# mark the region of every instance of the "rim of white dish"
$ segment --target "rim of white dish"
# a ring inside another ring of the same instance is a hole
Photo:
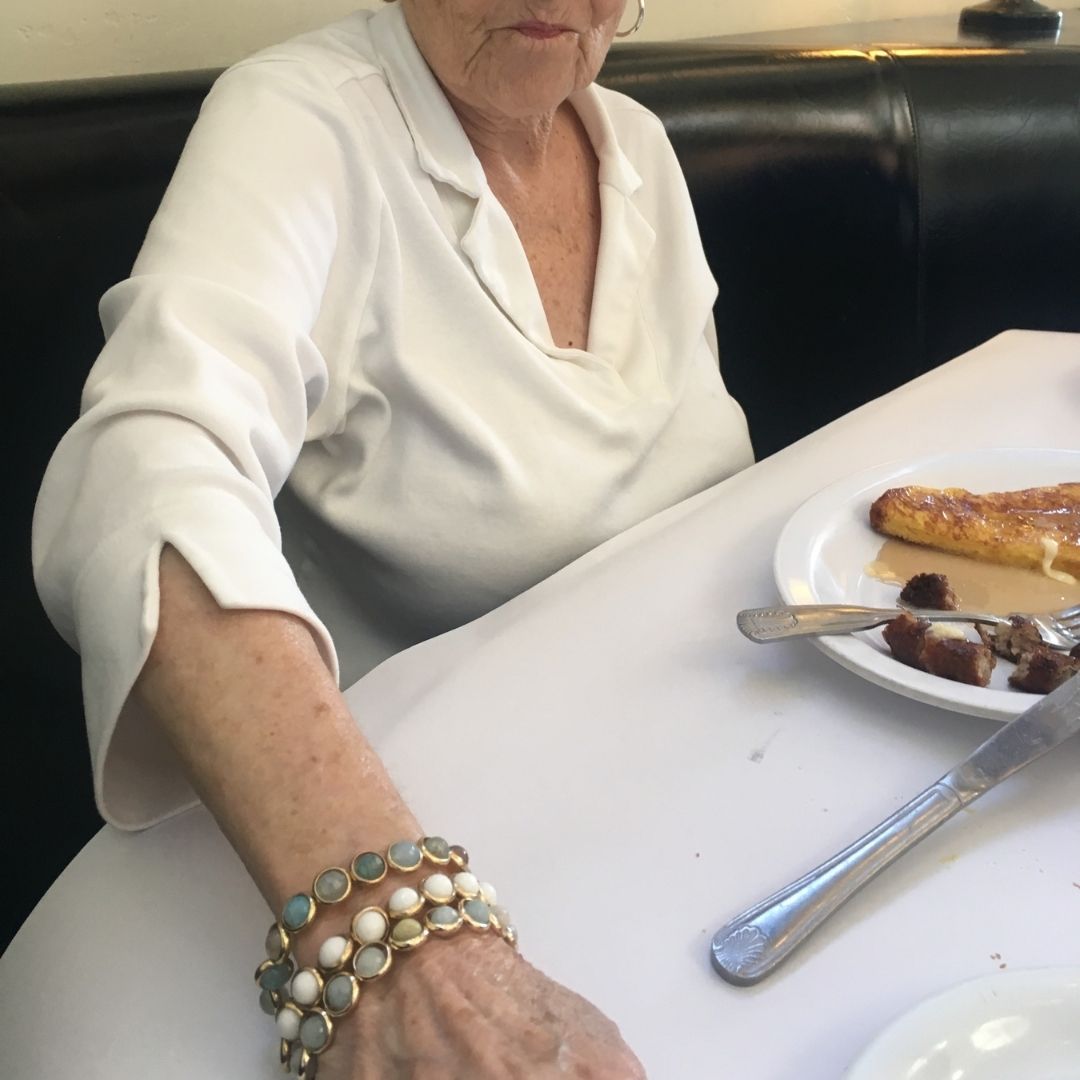
[[[947,1008],[966,997],[976,995],[982,987],[993,985],[995,1007],[1009,1004],[1018,997],[1049,988],[1080,990],[1080,965],[1010,969],[963,980],[920,1000],[893,1018],[864,1048],[844,1073],[843,1080],[893,1080],[894,1073],[883,1071],[893,1067],[897,1059],[892,1044],[904,1038],[905,1031],[936,1030],[940,1033],[943,1026],[942,1017]],[[901,1053],[919,1053],[919,1047],[910,1046],[902,1049]],[[1071,1003],[1065,1007],[1074,1009],[1075,1005]]]

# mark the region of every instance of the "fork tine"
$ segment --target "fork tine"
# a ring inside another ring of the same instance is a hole
[[[1063,641],[1070,643],[1066,648],[1073,648],[1080,643],[1080,616],[1073,621],[1062,622],[1054,618],[1047,619],[1048,627],[1054,630]]]
[[[1080,618],[1080,603],[1071,607],[1052,613],[1054,617],[1061,621],[1071,622]]]

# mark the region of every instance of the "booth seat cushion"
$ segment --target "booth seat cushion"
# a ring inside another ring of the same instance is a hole
[[[686,174],[710,264],[720,288],[716,311],[722,372],[731,392],[744,404],[758,455],[766,454],[1007,328],[1079,330],[1080,322],[1080,48],[760,50],[684,46],[638,46],[612,53],[603,77],[607,85],[635,96],[663,118]]]

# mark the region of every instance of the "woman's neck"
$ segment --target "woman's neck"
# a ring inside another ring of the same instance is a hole
[[[480,112],[448,94],[450,102],[485,171],[490,176],[492,172],[526,181],[539,175],[545,170],[560,132],[565,129],[565,112],[570,106],[565,103],[553,112],[523,118],[503,116]]]

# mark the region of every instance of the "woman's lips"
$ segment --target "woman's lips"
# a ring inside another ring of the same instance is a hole
[[[547,39],[554,38],[570,31],[568,27],[537,21],[527,21],[515,25],[513,29],[527,37],[539,39]]]

